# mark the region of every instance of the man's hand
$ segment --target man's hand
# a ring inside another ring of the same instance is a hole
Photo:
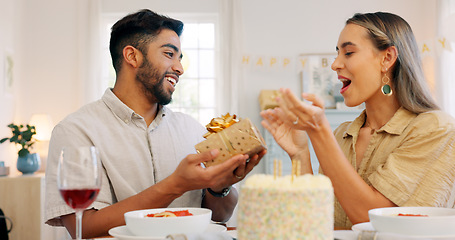
[[[234,172],[235,181],[231,184],[231,185],[236,183],[240,181],[245,178],[246,175],[249,174],[260,161],[267,151],[265,149],[257,154],[255,154],[249,158],[245,161],[245,164],[240,165]]]
[[[221,171],[220,180],[210,185],[207,185],[203,188],[209,188],[213,191],[219,193],[224,189],[240,181],[259,163],[261,158],[266,154],[266,150],[264,150],[248,158],[248,155],[238,155],[220,164],[208,167],[205,170],[206,175],[213,172],[216,174]],[[232,188],[229,194],[224,197],[219,197],[215,196],[210,193],[206,193],[201,206],[212,209],[212,221],[225,222],[231,217],[238,200],[238,194],[236,189]],[[218,152],[216,149],[216,154],[212,155],[213,159],[217,156]]]
[[[212,188],[214,190],[220,190],[233,184],[239,181],[234,175],[234,171],[237,176],[246,174],[252,169],[251,165],[257,164],[258,157],[254,157],[252,164],[247,167],[247,163],[248,155],[243,154],[234,156],[231,158],[220,164],[206,168],[202,167],[202,162],[209,161],[215,158],[220,152],[215,149],[207,152],[196,154],[191,154],[184,158],[171,176],[174,187],[181,193],[191,190],[208,188]]]

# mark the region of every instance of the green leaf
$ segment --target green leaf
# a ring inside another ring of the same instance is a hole
[[[29,154],[30,154],[29,150],[24,148],[20,150],[19,151],[18,153],[19,157],[24,157],[28,155]]]
[[[0,140],[0,144],[4,142],[10,138],[4,138]]]
[[[30,132],[26,131],[28,132],[23,132],[22,134],[22,138],[27,141],[30,141],[31,139],[34,134],[35,133]]]
[[[9,141],[14,142],[18,142],[19,140],[19,136],[17,135],[15,135],[9,139],[11,140]]]

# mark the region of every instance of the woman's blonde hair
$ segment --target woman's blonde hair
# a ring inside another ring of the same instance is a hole
[[[363,27],[367,29],[374,44],[379,50],[385,50],[391,46],[397,47],[398,56],[397,60],[392,69],[392,77],[393,89],[396,94],[398,101],[403,108],[415,113],[420,113],[429,111],[439,109],[428,90],[423,71],[421,59],[418,46],[411,28],[407,22],[402,18],[394,14],[383,12],[375,12],[377,13],[356,14],[351,18],[346,21],[346,24],[355,24]]]

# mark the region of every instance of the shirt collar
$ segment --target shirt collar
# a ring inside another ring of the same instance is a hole
[[[402,107],[400,107],[386,124],[377,131],[382,133],[382,131],[386,132],[390,134],[398,135],[402,134],[411,121],[418,115],[407,110]],[[354,121],[350,123],[343,137],[349,136],[347,135],[353,136],[357,136],[361,128],[364,124],[366,116],[366,110],[364,110]]]
[[[149,128],[153,129],[157,127],[158,126],[169,111],[170,110],[166,107],[162,105],[160,105],[159,104],[158,109],[159,107],[158,112],[155,118],[150,125]]]
[[[394,134],[398,135],[402,134],[407,127],[414,118],[417,117],[417,114],[409,111],[401,107],[400,108],[389,121],[382,129],[385,131],[391,133],[389,134]]]
[[[102,99],[106,105],[110,108],[112,112],[120,118],[123,122],[128,123],[138,118],[143,119],[143,117],[136,113],[130,108],[125,104],[113,93],[111,88],[108,88],[102,97]],[[165,106],[159,105],[158,113],[151,125],[153,128],[159,125],[163,118],[169,111]]]
[[[111,88],[108,88],[102,97],[103,102],[110,108],[112,112],[120,118],[123,122],[127,123],[131,122],[133,117],[140,116],[137,114],[130,108],[125,104],[113,93]]]

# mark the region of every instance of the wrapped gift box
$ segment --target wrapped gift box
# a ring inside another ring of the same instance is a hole
[[[281,93],[277,90],[261,90],[259,97],[259,101],[261,110],[272,109],[279,106],[277,102],[276,99],[280,94]]]
[[[251,156],[258,153],[266,148],[265,141],[258,130],[247,117],[234,124],[216,133],[209,135],[206,140],[194,146],[199,153],[209,151],[212,149],[219,149],[220,153],[216,158],[209,162],[203,162],[206,167],[218,164],[238,154],[247,154]]]

